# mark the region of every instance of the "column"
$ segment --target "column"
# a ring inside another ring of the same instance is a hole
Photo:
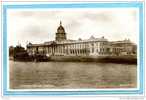
[[[70,55],[70,43],[68,46],[68,55]]]
[[[63,44],[62,46],[62,56],[63,54]]]

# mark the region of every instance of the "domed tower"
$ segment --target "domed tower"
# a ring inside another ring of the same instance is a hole
[[[57,29],[56,37],[56,41],[61,41],[66,40],[66,35],[64,27],[62,26],[62,22],[60,20],[60,25]]]

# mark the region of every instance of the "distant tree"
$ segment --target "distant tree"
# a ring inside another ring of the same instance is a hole
[[[14,54],[14,48],[15,47],[11,46],[9,48],[9,56],[13,56]]]
[[[14,55],[17,55],[15,54],[26,52],[25,48],[19,45],[15,47],[14,50]]]

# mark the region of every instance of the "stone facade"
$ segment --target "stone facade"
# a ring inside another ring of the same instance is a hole
[[[40,44],[35,44],[29,43],[27,46],[27,51],[29,55],[33,55],[37,53],[42,54],[44,54],[48,56],[112,56],[131,55],[136,55],[137,49],[136,45],[129,40],[117,41],[109,41],[103,37],[99,38],[95,38],[92,36],[88,39],[84,40],[78,39],[80,40],[68,40],[66,37],[66,35],[64,27],[63,27],[61,22],[60,21],[60,25],[57,30],[56,36],[56,40],[54,41],[44,42],[46,43]]]

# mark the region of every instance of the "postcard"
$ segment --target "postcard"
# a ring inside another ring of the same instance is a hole
[[[46,2],[48,3],[40,2],[24,3],[3,3],[3,14],[2,18],[3,24],[3,31],[2,36],[3,42],[3,58],[3,96],[26,95],[38,95],[42,96],[63,95],[67,96],[70,95],[80,96],[103,95],[115,96],[120,95],[144,95],[144,13],[143,2],[77,2]]]

